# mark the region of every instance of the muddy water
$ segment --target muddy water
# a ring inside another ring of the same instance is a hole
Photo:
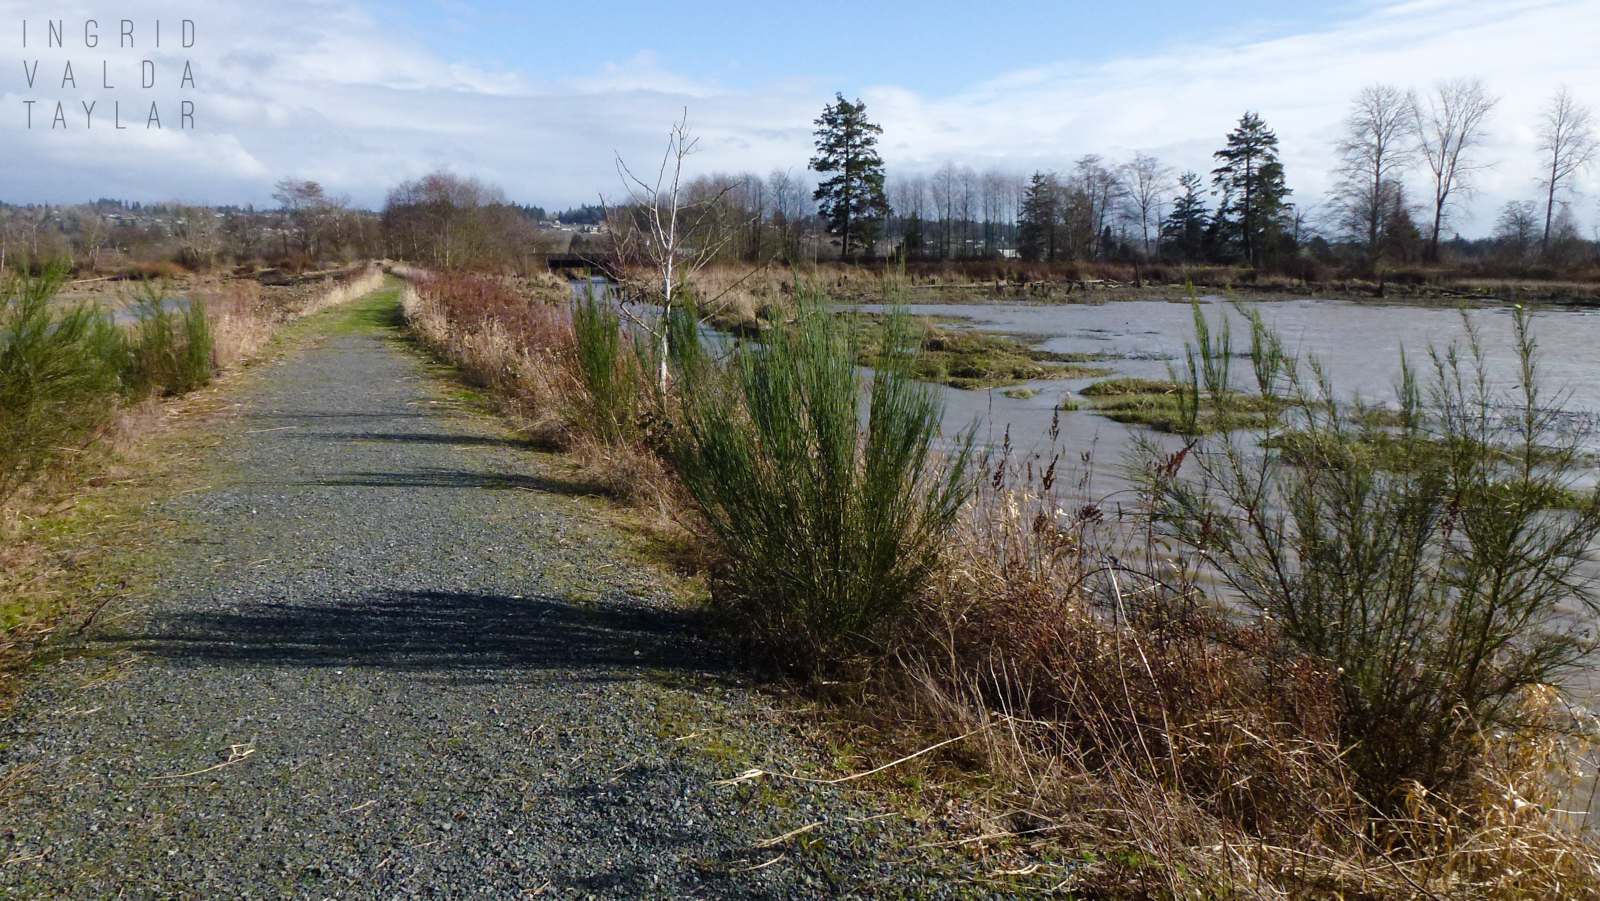
[[[1341,396],[1374,402],[1393,402],[1402,347],[1419,370],[1428,365],[1428,347],[1444,348],[1454,341],[1465,347],[1468,333],[1459,310],[1321,300],[1245,303],[1281,336],[1290,354],[1321,359]],[[1188,302],[1131,301],[1092,305],[970,304],[913,305],[907,308],[913,314],[959,318],[956,326],[1019,336],[1053,352],[1104,353],[1115,376],[1169,378],[1169,366],[1178,366],[1193,335],[1193,310]],[[1547,392],[1563,392],[1575,420],[1600,419],[1600,311],[1535,311],[1531,318]],[[1008,431],[1015,448],[1047,447],[1055,407],[1097,379],[1030,382],[1040,393],[1024,400],[1007,397],[1000,391],[945,390],[949,431],[977,421],[980,438],[998,443]],[[1112,474],[1134,434],[1164,440],[1143,428],[1119,425],[1089,411],[1090,404],[1080,402],[1080,411],[1061,413],[1059,445],[1071,455],[1092,450],[1102,472]],[[1468,313],[1480,337],[1491,379],[1508,392],[1519,384],[1511,311],[1493,307]],[[1231,322],[1236,354],[1249,350],[1249,325],[1231,304],[1216,298],[1202,298],[1204,312],[1215,323],[1224,316]],[[1247,358],[1236,359],[1235,378],[1242,387],[1253,383]],[[1600,453],[1600,433],[1588,439],[1588,450]],[[863,305],[864,311],[880,311],[881,306]]]

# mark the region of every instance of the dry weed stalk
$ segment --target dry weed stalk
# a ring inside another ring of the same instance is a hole
[[[1088,498],[1085,478],[1073,503],[1064,502],[1058,460],[1036,472],[1005,457],[967,512],[944,569],[900,642],[899,666],[870,689],[883,690],[914,731],[956,741],[922,741],[915,762],[950,759],[991,776],[987,823],[961,845],[978,849],[1002,843],[1036,861],[1014,872],[1037,874],[1040,860],[1055,866],[1060,891],[1107,898],[1600,898],[1600,855],[1586,826],[1561,811],[1584,762],[1575,729],[1542,728],[1565,716],[1554,692],[1534,691],[1525,701],[1529,730],[1484,735],[1483,763],[1467,793],[1443,797],[1413,790],[1404,817],[1380,816],[1357,792],[1344,758],[1338,673],[1288,649],[1268,625],[1250,624],[1200,603],[1190,572]],[[457,361],[524,416],[544,417],[562,445],[623,496],[643,485],[666,486],[630,496],[661,499],[676,484],[647,450],[595,440],[569,426],[584,404],[565,305],[533,306],[509,293],[452,277],[414,275],[404,307],[421,340]],[[776,270],[737,288],[752,306],[791,291]],[[735,273],[709,268],[699,273],[701,296],[729,288]],[[882,721],[882,700],[863,715]]]
[[[383,284],[383,271],[375,264],[369,264],[332,279],[306,296],[293,298],[288,305],[279,305],[265,295],[259,282],[249,279],[234,279],[224,288],[205,296],[205,307],[210,320],[214,343],[213,359],[217,369],[227,371],[259,355],[283,324],[348,302],[380,289]]]
[[[1445,798],[1413,790],[1407,818],[1384,817],[1355,792],[1353,775],[1343,761],[1336,673],[1284,648],[1267,626],[1245,624],[1196,602],[1180,569],[1146,552],[1092,502],[1063,503],[1052,489],[1056,467],[1030,480],[1004,461],[969,511],[944,580],[934,588],[902,656],[898,688],[908,719],[942,735],[974,735],[965,747],[999,783],[990,801],[997,814],[977,843],[1004,842],[1062,862],[1060,889],[1102,897],[1375,898],[1484,898],[1600,897],[1600,853],[1589,831],[1560,807],[1573,793],[1587,743],[1574,739],[1571,718],[1552,689],[1527,698],[1528,731],[1484,736],[1484,765],[1468,795]]]
[[[579,375],[571,313],[566,301],[571,289],[550,277],[510,281],[466,274],[428,272],[408,267],[402,274],[409,280],[401,295],[404,313],[419,341],[439,355],[458,364],[471,380],[487,388],[532,440],[573,453],[597,489],[636,507],[659,509],[664,524],[683,503],[682,492],[659,457],[634,440],[611,441],[592,433],[592,408]]]
[[[402,292],[402,310],[419,340],[435,352],[457,363],[470,378],[494,392],[534,438],[560,447],[569,442],[569,400],[578,389],[572,361],[573,345],[570,318],[565,308],[525,300],[498,281],[466,274],[414,274]]]
[[[335,280],[332,286],[315,294],[298,309],[291,318],[308,316],[361,297],[381,288],[383,284],[383,271],[375,264],[371,264],[363,269],[354,271],[345,277]]]

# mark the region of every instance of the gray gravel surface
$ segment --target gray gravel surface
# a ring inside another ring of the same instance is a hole
[[[467,414],[385,327],[340,332],[275,366],[238,398],[244,412],[204,463],[198,483],[150,513],[183,524],[160,543],[160,589],[103,624],[79,653],[41,669],[0,739],[0,771],[12,786],[0,809],[0,898],[642,898],[955,897],[973,893],[963,861],[929,859],[913,826],[842,790],[768,781],[718,787],[711,783],[751,767],[805,769],[808,753],[770,702],[745,687],[662,588],[661,576],[635,561],[553,461],[520,446],[486,418]],[[816,823],[809,833],[762,848],[760,841]]]

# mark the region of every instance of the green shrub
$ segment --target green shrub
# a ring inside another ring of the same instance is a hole
[[[1542,391],[1528,319],[1519,308],[1514,320],[1521,371],[1516,389],[1503,393],[1489,379],[1478,338],[1468,322],[1469,346],[1431,351],[1431,373],[1424,383],[1401,354],[1400,412],[1376,418],[1339,399],[1321,366],[1285,357],[1278,339],[1252,315],[1252,358],[1261,395],[1287,394],[1285,403],[1259,411],[1266,423],[1249,436],[1193,436],[1193,446],[1174,457],[1146,447],[1145,488],[1157,523],[1206,561],[1248,608],[1265,615],[1294,650],[1312,655],[1339,671],[1347,755],[1373,802],[1394,808],[1406,783],[1447,789],[1474,772],[1482,731],[1518,724],[1519,700],[1532,685],[1555,684],[1583,663],[1596,642],[1572,620],[1600,613],[1579,566],[1600,531],[1600,493],[1575,487],[1584,463],[1569,419]],[[1229,404],[1227,334],[1214,343],[1203,327],[1191,352],[1186,394],[1204,408]]]
[[[795,663],[824,669],[832,657],[879,642],[935,567],[960,507],[970,495],[971,433],[959,438],[952,458],[943,461],[935,449],[943,410],[934,388],[914,381],[910,366],[917,339],[905,318],[896,318],[885,328],[871,387],[864,390],[854,330],[825,311],[823,297],[802,297],[795,326],[769,330],[766,345],[737,347],[725,368],[684,380],[684,434],[675,455],[681,479],[698,504],[728,564],[729,585],[737,601],[767,636],[796,654]]]
[[[124,381],[129,392],[135,396],[183,394],[208,384],[213,373],[213,337],[203,301],[191,296],[180,311],[170,309],[160,283],[144,282],[135,300],[136,323],[129,343]]]
[[[575,299],[573,306],[573,325],[580,375],[593,406],[593,417],[584,425],[604,441],[615,443],[623,439],[639,392],[639,381],[633,360],[624,355],[625,340],[620,315],[615,306],[597,297],[591,283],[580,298]]]
[[[99,311],[83,305],[61,314],[52,313],[51,302],[65,278],[65,267],[48,265],[38,277],[6,281],[0,288],[0,504],[10,499],[18,490],[53,465],[78,453],[94,439],[109,420],[115,404],[120,336]]]

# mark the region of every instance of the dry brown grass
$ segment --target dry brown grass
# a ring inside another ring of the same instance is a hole
[[[1103,262],[1030,263],[1006,260],[910,264],[903,268],[887,265],[872,267],[829,263],[793,268],[779,263],[757,268],[724,264],[707,267],[690,277],[702,318],[723,331],[751,335],[791,309],[797,283],[820,289],[840,301],[852,302],[969,300],[974,297],[1067,300],[1088,296],[1102,297],[1105,289],[1131,290],[1135,284],[1229,289],[1247,286],[1261,290],[1288,291],[1303,283],[1296,275],[1264,274],[1223,266],[1140,266]],[[644,273],[630,273],[625,287],[635,293],[650,294]]]
[[[1549,688],[1525,698],[1533,726],[1520,733],[1482,736],[1484,760],[1468,788],[1448,798],[1409,788],[1407,817],[1382,817],[1350,787],[1356,783],[1340,757],[1338,674],[1287,650],[1266,625],[1244,625],[1197,604],[1183,572],[1104,520],[1104,511],[1085,501],[1065,503],[1060,494],[1014,471],[999,473],[970,508],[945,578],[933,587],[895,665],[868,684],[877,700],[862,714],[876,721],[898,718],[902,743],[969,735],[947,759],[983,778],[954,777],[993,812],[979,843],[1055,864],[1060,890],[1107,898],[1600,898],[1600,846],[1581,818],[1562,811],[1585,769],[1592,724],[1580,723]]]
[[[260,284],[253,281],[240,281],[232,284],[218,294],[206,299],[206,311],[211,324],[214,346],[213,357],[216,367],[226,370],[259,353],[271,339],[276,324],[263,308]]]
[[[383,287],[383,271],[375,264],[367,264],[335,275],[323,283],[313,285],[305,298],[297,305],[292,307],[288,320],[312,315],[361,297]]]
[[[419,341],[437,354],[454,362],[471,380],[490,390],[531,439],[561,448],[570,442],[571,397],[581,389],[573,370],[573,342],[569,312],[562,305],[525,298],[498,280],[463,274],[437,274],[408,270],[409,280],[401,295],[404,313]]]
[[[220,371],[228,371],[256,357],[265,349],[281,326],[290,321],[317,313],[378,290],[383,285],[383,273],[375,263],[342,272],[324,280],[294,289],[266,289],[254,279],[232,279],[215,286],[202,286],[195,292],[204,300],[214,339],[214,363]]]
[[[811,686],[836,715],[876,735],[865,747],[887,758],[949,742],[883,775],[925,808],[967,810],[955,842],[997,861],[1000,871],[1045,875],[1059,892],[1095,898],[1384,899],[1600,898],[1600,853],[1587,826],[1560,811],[1588,764],[1577,720],[1544,689],[1525,699],[1531,717],[1549,727],[1485,736],[1482,764],[1466,789],[1445,798],[1410,787],[1406,817],[1381,816],[1357,792],[1341,755],[1339,674],[1287,649],[1267,624],[1244,624],[1201,604],[1190,573],[1090,502],[1056,489],[1057,475],[1003,462],[968,511],[942,577],[928,589],[892,660],[862,661],[860,682]],[[659,508],[662,528],[684,520],[682,490],[657,454],[636,440],[608,443],[578,426],[588,402],[576,372],[568,307],[560,297],[535,302],[494,280],[412,273],[406,311],[421,340],[461,366],[522,420],[567,452],[596,484],[638,508]],[[792,271],[702,271],[694,284],[702,299],[720,298],[733,321],[779,303],[793,290]],[[863,292],[883,290],[883,279],[853,270],[836,272]],[[906,777],[919,771],[939,787]]]
[[[394,270],[409,280],[401,296],[405,315],[418,340],[436,354],[454,363],[468,379],[489,391],[502,411],[509,415],[530,440],[571,453],[597,489],[633,507],[658,511],[664,529],[683,504],[682,492],[661,457],[650,449],[647,423],[621,441],[609,440],[595,430],[591,403],[577,369],[568,284],[553,277],[508,279],[461,273],[435,273],[408,267]],[[648,411],[641,410],[638,419],[650,419]]]

